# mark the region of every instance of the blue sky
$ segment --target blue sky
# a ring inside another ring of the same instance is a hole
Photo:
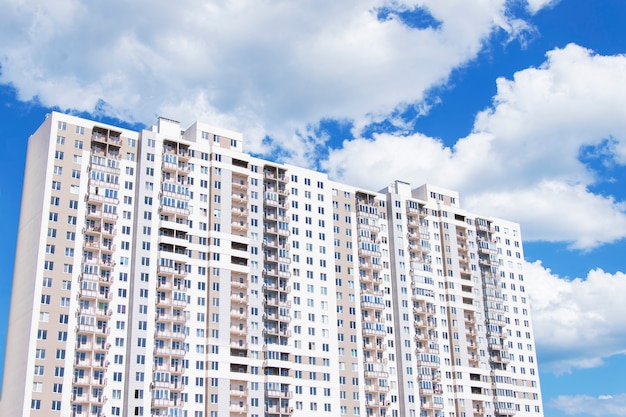
[[[523,232],[545,409],[546,416],[626,416],[626,303],[622,302],[626,289],[624,254],[626,250],[626,56],[626,4],[623,0],[435,1],[309,1],[268,5],[246,1],[214,2],[202,7],[189,0],[157,7],[148,2],[93,4],[67,1],[6,5],[0,23],[0,136],[5,145],[0,160],[12,180],[0,183],[0,214],[4,220],[0,257],[5,265],[0,280],[0,345],[4,348],[26,141],[52,108],[125,125],[152,124],[158,114],[188,123],[197,119],[244,133],[246,150],[262,156],[325,170],[336,180],[377,190],[397,178],[418,185],[426,181],[461,191],[461,203],[473,210],[521,222]],[[103,30],[92,23],[91,15],[116,24]]]

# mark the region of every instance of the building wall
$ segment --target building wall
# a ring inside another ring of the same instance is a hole
[[[53,112],[31,140],[27,165],[23,200],[12,301],[2,404],[3,415],[68,415],[273,416],[309,414],[360,416],[449,416],[542,415],[542,411],[528,300],[524,297],[521,236],[518,224],[471,214],[461,208],[458,193],[429,185],[413,189],[409,183],[396,182],[378,193],[331,181],[323,173],[258,159],[243,152],[242,135],[198,122],[182,131],[177,121],[161,118],[150,129],[134,132]]]
[[[37,296],[41,292],[35,281],[41,274],[43,256],[39,242],[43,239],[41,235],[47,208],[44,202],[49,196],[48,187],[45,186],[49,168],[50,148],[49,132],[52,124],[52,118],[47,118],[40,128],[30,137],[24,176],[23,192],[14,273],[7,337],[7,346],[5,356],[5,369],[3,377],[3,389],[2,398],[11,400],[3,402],[3,409],[10,415],[26,415],[30,406],[32,371],[34,364],[34,357],[32,353],[36,337],[32,330],[38,318],[38,303]]]

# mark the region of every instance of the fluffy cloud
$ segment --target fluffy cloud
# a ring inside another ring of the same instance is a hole
[[[606,197],[591,193],[581,184],[571,184],[554,180],[542,180],[531,187],[507,190],[478,192],[469,196],[467,203],[482,212],[497,213],[500,217],[520,220],[524,227],[524,235],[527,240],[554,241],[571,241],[571,247],[577,249],[589,249],[607,242],[613,242],[624,237],[626,230],[626,205],[622,202],[617,202],[611,197]]]
[[[581,414],[597,416],[606,416],[610,415],[621,416],[626,416],[626,394],[620,394],[618,395],[603,395],[595,397],[585,395],[569,396],[560,396],[548,402],[548,406],[552,408],[558,409],[569,415],[574,415]]]
[[[604,358],[614,355],[626,353],[626,305],[621,298],[614,295],[626,293],[626,275],[622,272],[611,274],[598,269],[590,271],[586,278],[577,278],[572,280],[561,278],[542,266],[540,261],[525,264],[526,289],[529,293],[532,309],[535,336],[538,354],[542,363],[542,368],[546,371],[557,373],[569,372],[575,368],[589,368],[601,365]]]
[[[493,31],[503,30],[515,37],[529,27],[512,13],[506,0],[413,0],[333,1],[275,2],[240,0],[217,0],[203,4],[189,0],[157,5],[141,0],[130,3],[117,0],[102,3],[71,0],[53,2],[6,0],[0,18],[0,82],[13,84],[22,100],[37,98],[43,105],[98,112],[132,121],[152,123],[156,114],[180,119],[183,125],[196,118],[245,133],[247,151],[264,155],[279,149],[291,164],[314,166],[317,148],[326,142],[313,128],[323,119],[348,120],[357,135],[369,123],[382,120],[410,105],[425,108],[424,91],[445,83],[451,71],[475,58]],[[499,79],[494,105],[477,116],[474,130],[450,149],[437,140],[417,134],[405,137],[378,135],[373,140],[357,139],[332,152],[324,165],[334,178],[370,188],[382,187],[398,177],[416,184],[427,181],[460,190],[470,209],[479,203],[482,211],[523,222],[527,238],[571,242],[575,247],[586,248],[621,238],[625,218],[623,204],[589,192],[597,177],[578,157],[581,146],[597,146],[608,138],[611,163],[626,164],[625,114],[624,56],[604,57],[572,45],[549,53],[545,65],[518,72],[512,80]],[[552,0],[527,0],[526,7],[532,14],[556,2]],[[584,218],[596,219],[575,230],[570,223]],[[394,167],[388,167],[382,156],[394,157]],[[540,208],[520,211],[530,201]],[[547,205],[556,189],[560,198]]]
[[[555,5],[559,0],[528,0],[528,9],[531,13],[535,13],[539,11],[540,9],[551,6]]]
[[[386,134],[375,135],[371,140],[356,139],[331,152],[323,165],[332,176],[358,185],[372,187],[372,181],[379,189],[396,178],[416,184],[430,182],[461,191],[466,207],[521,222],[528,240],[569,241],[573,247],[587,249],[603,243],[612,242],[626,236],[626,205],[608,196],[595,194],[589,190],[599,179],[598,172],[580,159],[582,149],[602,149],[611,164],[623,165],[626,161],[626,85],[622,81],[626,66],[626,56],[601,56],[574,44],[564,48],[550,51],[543,66],[517,72],[512,80],[498,79],[493,105],[477,115],[472,133],[451,147],[446,147],[437,139],[416,135],[399,138]],[[390,168],[386,163],[392,156],[395,164]]]
[[[151,124],[156,114],[182,119],[183,124],[197,118],[244,132],[249,152],[267,151],[262,142],[266,134],[275,139],[275,146],[290,151],[295,159],[304,158],[296,143],[306,143],[308,136],[296,134],[325,118],[348,118],[360,126],[384,117],[397,107],[422,100],[424,91],[446,80],[451,70],[474,58],[494,31],[500,29],[514,35],[525,28],[524,23],[510,14],[506,0],[470,0],[462,2],[447,0],[302,1],[297,3],[286,1],[214,0],[208,3],[186,0],[157,4],[145,0],[92,2],[82,0],[34,1],[5,0],[0,18],[1,69],[0,82],[12,84],[23,101],[36,97],[44,105],[103,113],[128,120]],[[409,22],[411,14],[420,11],[439,25],[416,27]],[[378,10],[387,10],[386,19],[380,19]]]

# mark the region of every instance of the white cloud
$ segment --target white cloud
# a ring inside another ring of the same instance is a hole
[[[472,194],[466,202],[469,206],[486,213],[497,213],[500,217],[520,220],[524,227],[525,240],[556,241],[564,241],[573,242],[570,247],[578,249],[589,249],[607,242],[612,242],[623,238],[626,231],[626,204],[615,202],[613,198],[600,196],[590,192],[581,184],[569,184],[564,182],[549,180],[544,180],[530,187],[498,191],[488,191]]]
[[[567,396],[565,395],[556,397],[548,402],[548,407],[558,409],[569,415],[574,415],[581,414],[597,416],[606,416],[610,415],[621,416],[626,416],[626,394],[620,394],[618,395],[603,395],[596,397],[585,395]]]
[[[504,30],[515,37],[529,26],[511,14],[506,0],[420,0],[329,1],[271,2],[241,0],[200,3],[189,0],[156,5],[144,0],[130,3],[114,0],[103,3],[72,0],[49,2],[6,0],[0,18],[0,82],[13,84],[24,101],[36,97],[45,105],[101,112],[117,117],[151,124],[157,114],[178,119],[184,124],[196,118],[245,133],[247,151],[263,154],[279,148],[293,164],[313,166],[317,148],[326,140],[311,131],[325,117],[353,122],[355,134],[372,121],[389,120],[390,111],[414,104],[428,111],[423,99],[425,90],[446,82],[450,71],[474,59],[494,30]],[[398,177],[416,184],[427,181],[460,190],[469,204],[487,196],[480,204],[483,212],[519,220],[530,239],[566,240],[583,249],[624,236],[604,219],[611,219],[621,226],[625,218],[621,203],[588,192],[596,177],[577,157],[581,144],[596,145],[609,136],[615,164],[626,164],[625,113],[624,57],[601,57],[574,45],[550,52],[543,67],[518,72],[513,80],[499,79],[494,105],[477,116],[474,131],[449,149],[435,139],[416,134],[401,139],[382,134],[371,140],[346,141],[345,148],[332,151],[325,165],[336,179],[377,189]],[[420,6],[442,24],[439,28],[411,29],[396,16],[379,22],[376,9],[382,7],[408,11]],[[533,13],[555,3],[547,0],[527,0],[528,9]],[[597,219],[580,228],[567,227],[570,220],[593,217]],[[546,210],[517,211],[529,198]],[[555,189],[562,198],[553,205],[542,204]],[[381,155],[394,156],[394,167],[388,167]],[[262,141],[267,135],[275,139],[271,149]]]
[[[626,305],[621,298],[614,295],[626,293],[626,275],[622,272],[611,274],[598,269],[590,271],[586,278],[566,279],[553,274],[550,270],[543,267],[540,261],[525,264],[526,289],[529,294],[532,310],[535,340],[543,371],[558,373],[570,372],[575,368],[589,368],[603,365],[603,359],[614,355],[626,353]]]
[[[547,7],[553,6],[561,0],[528,0],[528,10],[532,13],[536,13],[540,10]]]
[[[302,1],[297,3],[286,1],[215,0],[208,3],[189,0],[156,4],[145,0],[92,2],[82,0],[34,1],[5,0],[0,18],[1,70],[0,82],[13,84],[24,101],[36,97],[45,105],[78,110],[95,111],[103,100],[107,104],[103,111],[109,115],[151,124],[156,114],[172,117],[185,123],[197,118],[244,132],[250,152],[264,151],[261,141],[266,134],[275,138],[277,146],[293,151],[296,159],[305,157],[292,142],[304,142],[296,133],[324,118],[351,119],[357,125],[385,117],[397,106],[421,101],[426,90],[445,81],[451,70],[474,58],[493,31],[500,28],[514,35],[525,25],[508,12],[505,0],[470,0],[462,2],[447,0]],[[376,10],[380,7],[410,10],[416,7],[427,9],[441,24],[440,28],[411,29],[396,18],[378,22]]]
[[[449,149],[435,139],[416,134],[402,138],[394,138],[390,135],[375,135],[372,140],[357,139],[330,153],[324,165],[333,177],[361,186],[381,188],[396,178],[418,185],[426,181],[460,191],[466,207],[490,214],[515,220],[522,224],[527,240],[570,241],[573,247],[586,249],[626,237],[626,205],[609,196],[597,195],[588,190],[599,180],[597,173],[579,159],[582,147],[598,147],[610,140],[603,149],[612,164],[626,164],[626,85],[622,82],[626,67],[626,56],[600,56],[574,44],[564,48],[550,51],[543,66],[517,72],[512,80],[497,79],[498,90],[492,106],[478,114],[472,132]],[[386,163],[392,155],[395,163],[391,168]]]

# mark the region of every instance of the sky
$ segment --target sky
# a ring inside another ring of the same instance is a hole
[[[3,357],[27,140],[52,109],[134,128],[154,124],[158,115],[182,121],[183,127],[197,120],[244,133],[244,150],[262,157],[325,171],[335,180],[377,191],[396,179],[418,185],[427,182],[461,192],[461,205],[473,211],[519,222],[523,231],[529,296],[531,301],[545,416],[626,416],[626,262],[626,25],[626,0],[343,0],[261,1],[242,0],[180,1],[156,5],[148,0],[95,2],[79,0],[31,1],[2,0],[0,21],[0,162],[8,176],[0,185],[1,259],[5,267],[0,274],[0,353]]]

